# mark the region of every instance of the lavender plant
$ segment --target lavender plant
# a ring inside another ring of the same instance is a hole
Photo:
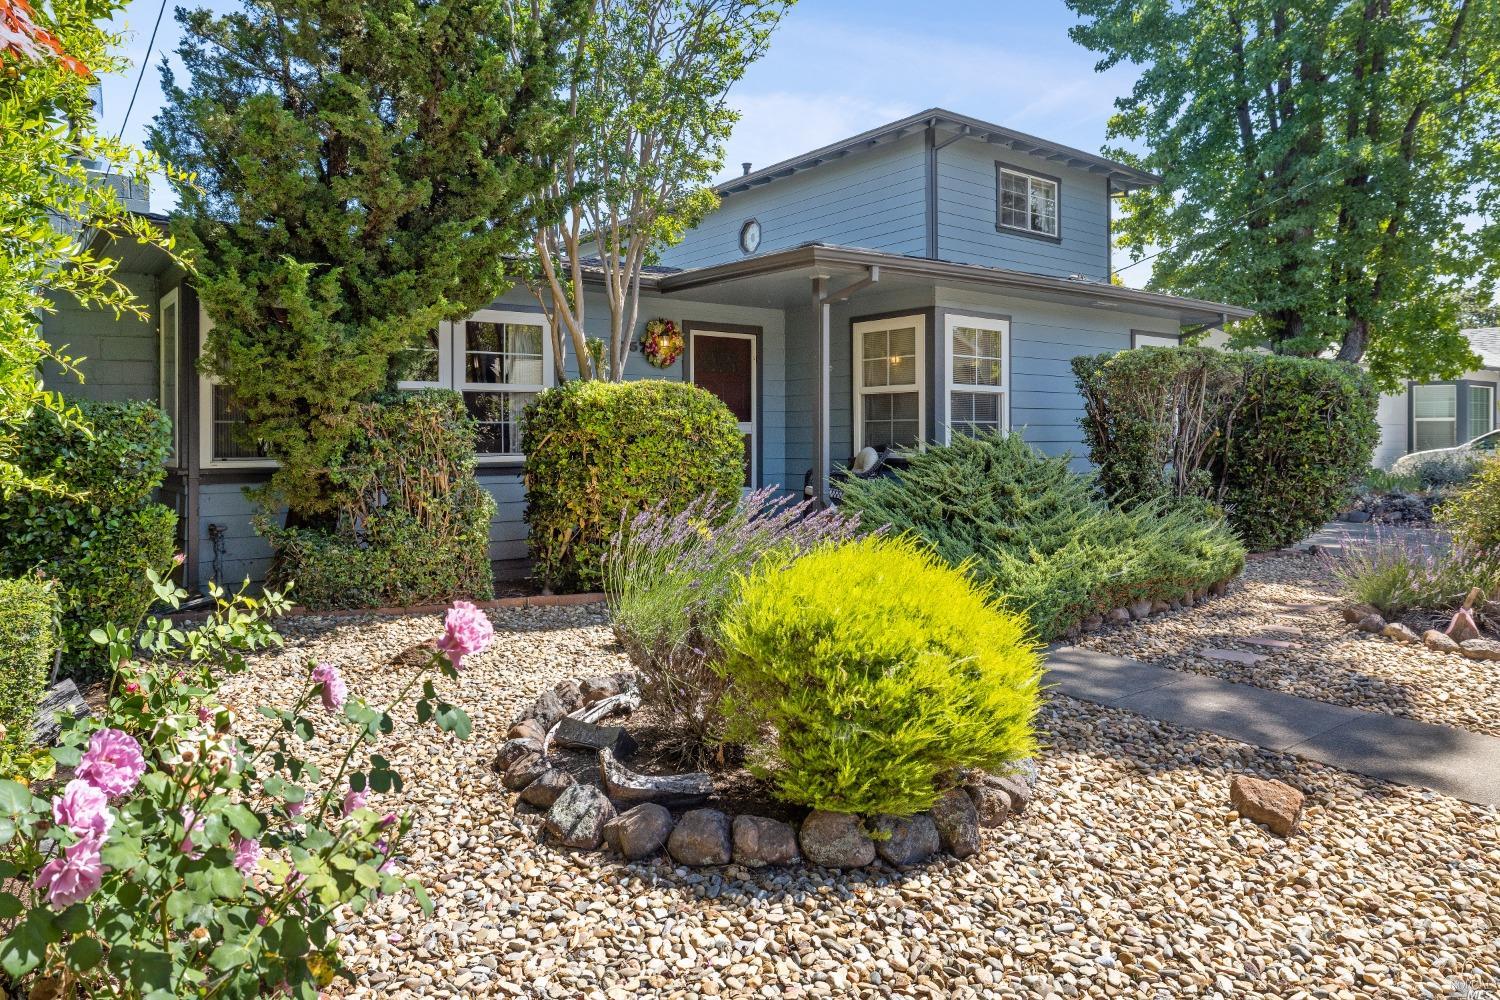
[[[851,539],[858,529],[858,517],[797,500],[772,485],[727,503],[701,496],[678,514],[661,504],[624,521],[612,539],[603,560],[604,588],[613,614],[615,633],[639,670],[643,702],[663,715],[672,738],[667,748],[695,765],[708,759],[723,740],[724,720],[720,709],[727,683],[712,667],[720,655],[720,622],[744,575],[768,558],[788,563],[825,542]]]
[[[1368,545],[1349,546],[1344,552],[1322,555],[1326,565],[1353,600],[1369,605],[1390,619],[1414,612],[1445,612],[1459,607],[1471,589],[1478,586],[1485,594],[1493,594],[1500,585],[1500,562],[1490,557],[1490,552],[1458,545],[1446,550],[1425,546],[1395,533],[1377,532]]]

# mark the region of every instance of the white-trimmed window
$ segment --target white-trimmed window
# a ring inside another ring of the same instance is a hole
[[[246,439],[244,408],[219,381],[218,377],[200,373],[198,413],[201,463],[206,468],[274,468],[277,463],[266,456],[261,445]],[[199,306],[200,342],[206,344],[213,324],[205,309]]]
[[[482,310],[462,321],[439,324],[424,347],[413,349],[407,357],[406,378],[397,384],[404,389],[451,388],[461,392],[468,412],[479,423],[476,448],[482,459],[493,461],[513,461],[521,459],[521,420],[525,406],[552,382],[551,338],[541,313],[500,310]]]
[[[949,377],[947,389],[947,441],[955,434],[971,434],[987,431],[1005,431],[1009,425],[1009,320],[956,315],[946,315],[944,337]]]
[[[1017,230],[1056,239],[1059,233],[1059,184],[1057,180],[1028,173],[998,165],[998,220],[1000,228]]]
[[[1413,436],[1411,451],[1416,451],[1452,447],[1457,444],[1457,384],[1414,385],[1411,389]]]
[[[1466,435],[1470,441],[1494,430],[1495,402],[1494,385],[1469,383],[1467,389],[1468,424]]]
[[[853,324],[854,448],[856,452],[863,448],[913,447],[920,444],[926,436],[924,384],[925,378],[925,316],[915,315],[889,319],[866,321]]]
[[[180,389],[178,368],[180,355],[180,290],[175,288],[160,298],[158,309],[158,343],[159,405],[171,422],[171,449],[168,463],[176,467],[179,463],[181,435],[179,426],[180,422],[179,397]]]

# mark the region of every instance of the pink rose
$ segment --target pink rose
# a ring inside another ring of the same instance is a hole
[[[365,792],[350,790],[346,795],[344,799],[342,808],[344,817],[348,816],[358,809],[365,808],[368,797]]]
[[[104,869],[100,853],[102,837],[91,833],[72,845],[65,847],[61,857],[55,857],[40,869],[35,887],[45,890],[49,903],[58,909],[63,909],[92,895],[100,886]]]
[[[494,629],[487,616],[469,601],[455,601],[445,615],[445,634],[436,644],[438,650],[445,654],[455,669],[461,669],[464,658],[482,652],[493,643]]]
[[[340,709],[347,699],[347,687],[335,666],[321,662],[316,665],[311,674],[313,683],[321,686],[320,692],[323,706],[329,713]]]
[[[296,817],[302,814],[306,806],[306,800],[302,800],[295,802],[290,802],[286,803],[286,810],[289,816]]]
[[[197,850],[193,842],[193,835],[202,831],[205,825],[205,820],[198,816],[195,810],[190,807],[182,807],[182,817],[186,831],[178,849],[183,853],[194,859],[201,857],[201,850]]]
[[[261,846],[258,840],[253,838],[244,838],[235,833],[234,838],[234,855],[233,864],[242,874],[247,876],[253,872],[260,858],[261,852]]]
[[[146,768],[145,761],[139,745],[133,737],[117,729],[104,729],[94,733],[90,739],[88,751],[84,754],[76,770],[76,775],[111,797],[127,794],[135,788]]]
[[[393,812],[389,812],[381,818],[379,825],[382,830],[396,824],[398,821],[398,816]]]
[[[114,819],[108,808],[108,795],[79,777],[68,782],[63,793],[53,799],[52,805],[54,821],[80,837],[91,833],[96,834],[102,840],[112,826]]]

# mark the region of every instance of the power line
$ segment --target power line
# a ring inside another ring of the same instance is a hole
[[[149,64],[166,5],[166,0],[161,0],[145,54],[142,60],[126,111],[115,140],[120,141],[126,128],[144,76]]]
[[[1237,224],[1253,215],[1264,211],[1314,185],[1345,170],[1350,163],[1344,163],[1292,189],[1261,205],[1253,207],[1238,216],[1226,220],[1218,226],[1219,231]],[[1154,253],[1139,258],[1114,270],[1117,274],[1184,246],[1203,236],[1206,232],[1199,232],[1176,243],[1162,248]],[[1495,60],[1471,80],[1443,97],[1444,102],[1450,101],[1473,86],[1489,72],[1500,66],[1500,60]],[[1404,136],[1398,135],[1375,145],[1373,149],[1378,150],[1402,140]]]

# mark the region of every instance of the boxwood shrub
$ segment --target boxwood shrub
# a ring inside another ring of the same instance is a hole
[[[1377,394],[1369,375],[1356,365],[1333,361],[1191,347],[1174,349],[1147,348],[1106,356],[1074,358],[1073,367],[1087,409],[1081,425],[1106,490],[1126,502],[1161,495],[1196,496],[1222,506],[1239,537],[1253,550],[1270,550],[1295,542],[1338,512],[1367,467],[1379,434],[1376,418]]]
[[[63,423],[52,411],[37,411],[23,430],[19,464],[34,477],[48,477],[68,493],[22,489],[0,499],[0,576],[20,577],[37,573],[57,581],[67,671],[86,673],[104,667],[104,651],[88,638],[90,632],[108,622],[132,627],[140,621],[155,598],[145,570],[166,571],[175,550],[176,513],[151,499],[164,477],[170,442],[170,422],[152,403],[76,403],[85,429]]]
[[[497,510],[493,498],[476,480],[475,429],[459,394],[445,389],[382,396],[351,411],[359,432],[328,473],[337,490],[337,522],[331,530],[309,527],[282,528],[261,515],[256,527],[273,542],[274,558],[267,585],[282,590],[296,584],[290,596],[312,610],[442,603],[456,598],[487,599],[493,596],[493,577],[489,554],[489,528]]]
[[[47,678],[53,663],[57,643],[55,587],[49,582],[33,577],[15,579],[0,579],[0,724],[5,730],[0,736],[0,759],[9,760],[14,753],[25,746],[32,721],[45,691]]]
[[[774,783],[780,798],[811,808],[865,814],[908,815],[931,807],[945,779],[964,766],[999,771],[1035,752],[1033,724],[1039,701],[1040,662],[1022,617],[998,609],[988,588],[943,562],[915,538],[868,535],[856,541],[826,545],[787,565],[765,559],[750,573],[721,626],[725,658],[720,667],[733,681],[733,714],[741,731],[765,726],[775,732]]]
[[[716,396],[689,383],[659,380],[614,383],[578,380],[541,392],[526,411],[523,439],[529,535],[534,571],[549,589],[594,590],[601,586],[602,562],[610,540],[625,519],[661,502],[666,514],[675,514],[702,496],[711,504],[724,504],[738,496],[744,480],[744,445],[733,414]]]
[[[1246,551],[1219,515],[1200,501],[1159,498],[1126,507],[1113,507],[1103,499],[1092,476],[1071,472],[1066,457],[1045,457],[1015,435],[989,434],[957,437],[953,443],[910,455],[907,470],[886,478],[850,481],[845,488],[845,503],[869,530],[883,525],[924,539],[949,565],[962,566],[994,588],[1009,608],[1027,613],[1038,636],[1051,640],[1087,617],[1140,599],[1169,601],[1232,576],[1242,570]]]

